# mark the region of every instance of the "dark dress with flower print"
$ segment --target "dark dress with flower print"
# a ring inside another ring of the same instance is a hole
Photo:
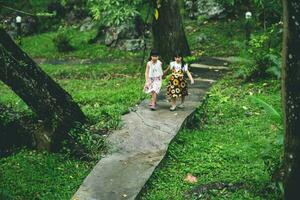
[[[188,94],[187,82],[185,76],[185,74],[187,70],[187,65],[184,65],[184,67],[181,66],[181,63],[171,62],[170,65],[172,68],[172,72],[167,88],[167,95],[172,98],[178,98],[183,96],[187,96]]]

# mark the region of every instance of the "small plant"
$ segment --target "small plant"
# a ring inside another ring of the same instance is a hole
[[[1,199],[6,200],[12,200],[13,198],[6,190],[0,189],[0,199],[3,200]]]
[[[277,25],[275,25],[267,31],[262,34],[252,35],[249,45],[245,51],[240,54],[244,57],[250,58],[251,62],[240,66],[239,70],[237,71],[236,76],[240,77],[246,80],[255,80],[271,76],[275,77],[280,79],[281,75],[281,57],[279,53],[280,51],[279,47],[281,42],[281,31]]]
[[[86,151],[80,156],[85,156],[90,159],[99,159],[98,157],[103,149],[104,147],[104,138],[100,136],[101,135],[97,136],[93,132],[89,126],[85,125],[77,124],[69,133],[70,135],[73,139],[80,147],[84,148],[83,151]],[[68,149],[68,144],[65,144],[64,149],[65,152],[69,154],[73,154],[69,148]]]
[[[55,46],[59,52],[68,52],[74,50],[74,48],[70,43],[71,38],[70,37],[68,33],[68,30],[64,27],[60,27],[57,34],[53,39],[53,41]]]
[[[267,167],[269,173],[276,182],[276,185],[278,189],[283,195],[282,184],[282,178],[283,178],[281,173],[282,169],[282,155],[279,160],[278,157],[272,152],[276,152],[279,149],[283,149],[284,141],[284,137],[283,128],[281,127],[282,121],[282,115],[271,105],[259,98],[252,96],[251,95],[250,100],[253,102],[259,105],[264,108],[264,109],[270,117],[275,123],[275,124],[277,131],[277,140],[272,145],[271,143],[265,147],[263,154],[264,162]],[[283,151],[282,154],[283,156]]]

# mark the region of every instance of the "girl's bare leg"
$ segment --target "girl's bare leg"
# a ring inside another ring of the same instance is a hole
[[[152,92],[152,95],[151,104],[155,106],[157,98],[157,94],[154,92]]]
[[[181,103],[182,105],[185,101],[185,96],[182,96],[181,99]]]
[[[172,111],[176,109],[176,98],[171,98],[171,105],[170,110]]]

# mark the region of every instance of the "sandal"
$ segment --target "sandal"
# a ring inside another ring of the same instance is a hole
[[[150,102],[150,103],[147,105],[151,107],[152,106],[154,105]],[[155,101],[154,106],[157,106],[157,103]]]
[[[181,104],[177,107],[180,108],[184,108],[185,107],[184,104]]]
[[[175,111],[176,110],[176,106],[171,106],[170,109],[170,111]]]
[[[151,105],[150,108],[153,112],[154,111],[156,110],[156,106],[155,105]]]

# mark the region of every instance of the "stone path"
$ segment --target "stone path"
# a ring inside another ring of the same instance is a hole
[[[193,74],[196,84],[188,86],[190,95],[186,98],[185,108],[178,109],[174,112],[169,112],[169,104],[165,99],[164,92],[159,96],[158,107],[158,111],[150,111],[148,107],[149,100],[144,101],[133,111],[127,114],[122,117],[124,124],[123,128],[112,133],[108,138],[111,148],[108,154],[101,159],[84,181],[72,198],[74,200],[110,200],[135,199],[143,187],[165,155],[169,144],[187,120],[201,103],[202,98],[208,90],[210,86],[229,69],[223,66],[226,66],[227,61],[216,59],[214,57],[215,61],[208,64],[205,62],[191,65],[190,69]],[[215,62],[215,66],[211,65]]]

